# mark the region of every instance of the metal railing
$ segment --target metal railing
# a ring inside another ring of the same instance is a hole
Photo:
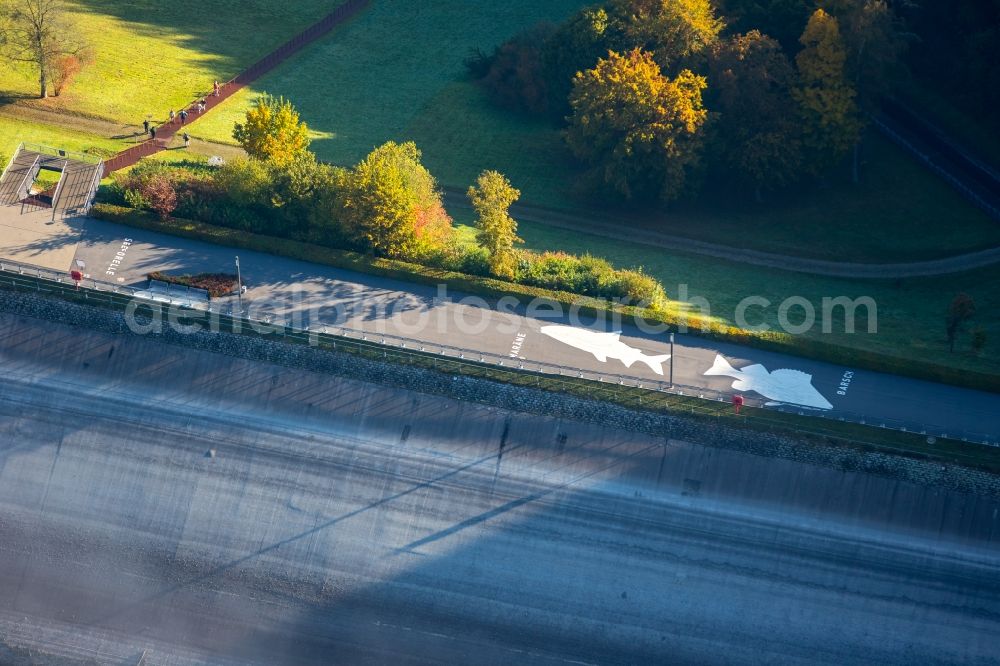
[[[4,168],[2,172],[0,172],[0,181],[5,176],[13,164],[16,157],[25,144],[21,142],[18,147],[11,155],[6,166]]]
[[[52,196],[51,201],[52,214],[51,217],[52,221],[56,220],[57,205],[64,186],[64,184],[67,179],[67,172],[68,160],[64,160],[60,172],[60,177],[55,190]]]
[[[97,156],[84,153],[56,148],[39,144],[25,142],[21,144],[21,148],[28,151],[60,158],[67,158],[76,161],[93,164],[100,162],[102,158]]]
[[[77,286],[67,274],[13,261],[0,260],[0,283],[40,293],[50,293],[122,309],[132,301],[155,307],[164,305],[178,307],[182,313],[199,318],[211,315],[220,330],[259,334],[332,349],[345,349],[376,358],[411,364],[418,362],[448,372],[491,377],[522,384],[544,384],[551,389],[578,392],[583,381],[588,394],[614,396],[620,402],[624,391],[639,404],[654,405],[657,395],[676,397],[667,408],[705,416],[735,418],[745,422],[772,426],[803,433],[884,445],[857,435],[847,436],[826,426],[828,422],[854,423],[876,428],[1000,447],[1000,434],[958,430],[938,425],[877,417],[844,410],[819,410],[789,405],[774,406],[753,396],[744,396],[745,406],[760,408],[751,415],[734,416],[729,409],[721,410],[719,403],[729,403],[733,393],[713,389],[627,375],[594,371],[418,340],[380,332],[319,323],[302,325],[289,318],[266,315],[254,318],[238,311],[232,303],[210,302],[174,297],[153,291],[86,278]],[[810,418],[798,419],[794,426],[768,414],[775,412]]]
[[[16,196],[15,201],[24,197],[30,192],[30,184],[27,189],[26,186],[35,176],[40,156],[36,155],[30,167],[26,171],[14,193]]]

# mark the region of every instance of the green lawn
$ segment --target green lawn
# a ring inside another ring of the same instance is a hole
[[[845,171],[840,178],[833,177],[823,185],[804,183],[789,192],[774,195],[764,206],[725,196],[709,196],[695,204],[678,205],[675,210],[656,219],[640,220],[641,225],[686,237],[790,255],[848,261],[883,263],[918,261],[1000,246],[1000,225],[962,198],[945,181],[930,173],[873,129],[866,136],[860,183],[851,183]]]
[[[427,165],[447,184],[468,185],[483,168],[506,168],[519,159],[535,163],[530,173],[546,173],[531,190],[534,200],[545,195],[552,185],[561,186],[565,164],[551,149],[560,143],[549,125],[512,118],[485,103],[476,87],[466,81],[462,61],[473,47],[487,52],[510,35],[543,19],[557,22],[588,2],[584,0],[510,1],[503,3],[472,3],[462,0],[440,0],[431,4],[394,0],[377,0],[365,13],[289,62],[193,126],[193,135],[229,142],[233,123],[240,117],[249,101],[262,90],[292,99],[309,125],[323,135],[313,142],[313,148],[322,159],[345,164],[356,162],[374,147],[388,140],[414,139],[423,150]]]
[[[19,104],[28,104],[137,125],[145,118],[164,119],[169,110],[191,102],[196,96],[210,90],[213,80],[225,81],[339,5],[339,0],[295,0],[293,10],[288,5],[267,0],[143,0],[67,0],[72,28],[79,31],[94,51],[94,64],[84,69],[61,96],[44,101],[31,98],[38,94],[37,76],[29,67],[0,68],[0,98]]]

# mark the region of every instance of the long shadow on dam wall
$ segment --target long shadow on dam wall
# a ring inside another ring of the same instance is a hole
[[[32,432],[5,429],[0,457],[0,506],[8,507],[3,541],[27,546],[10,572],[19,590],[0,610],[55,615],[83,631],[114,630],[137,642],[167,642],[238,661],[297,663],[552,663],[563,657],[602,663],[702,663],[722,653],[733,662],[776,661],[892,662],[899,655],[924,661],[988,659],[1000,615],[996,538],[998,501],[886,477],[715,448],[551,416],[531,415],[243,359],[2,315],[0,323],[8,405],[15,377],[33,377],[25,392],[51,390],[43,415],[3,413],[4,422],[43,428]],[[43,548],[63,528],[71,548]]]

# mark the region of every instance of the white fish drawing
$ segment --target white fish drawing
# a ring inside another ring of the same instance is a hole
[[[769,372],[763,365],[754,364],[736,370],[723,356],[717,354],[712,367],[703,374],[733,377],[732,388],[738,391],[753,391],[777,403],[783,403],[822,409],[832,409],[832,405],[811,383],[812,376],[802,371],[791,369],[780,369]]]
[[[670,358],[670,354],[651,356],[645,355],[641,350],[630,346],[620,340],[621,331],[607,332],[600,332],[587,329],[560,325],[547,325],[540,328],[542,333],[571,346],[594,355],[597,360],[604,362],[611,358],[620,360],[627,368],[637,361],[644,363],[654,372],[659,375],[664,375],[662,364]]]

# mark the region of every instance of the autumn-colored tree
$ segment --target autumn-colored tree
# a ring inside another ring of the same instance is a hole
[[[286,165],[307,151],[310,142],[307,125],[300,121],[298,113],[290,102],[282,97],[276,98],[267,94],[259,96],[254,105],[246,111],[244,123],[236,123],[233,132],[233,137],[246,151],[252,157],[267,160],[278,166]]]
[[[800,84],[792,91],[802,118],[803,143],[807,157],[807,167],[817,174],[841,158],[858,140],[860,126],[855,98],[855,90],[846,79],[845,66],[847,56],[836,18],[818,8],[811,16],[800,40],[803,47],[796,58]]]
[[[976,307],[973,298],[967,294],[960,293],[955,296],[948,309],[945,320],[946,328],[946,333],[950,351],[954,352],[954,345],[958,334],[961,330],[964,324],[974,316],[976,311]]]
[[[592,69],[576,75],[570,101],[573,112],[565,137],[570,148],[577,157],[591,164],[599,178],[613,190],[627,198],[659,198],[669,200],[677,197],[683,189],[689,171],[699,160],[703,142],[702,130],[708,115],[702,104],[702,92],[706,86],[705,78],[683,69],[674,80],[664,76],[651,53],[636,49],[624,55],[611,52]]]
[[[777,41],[757,31],[750,31],[714,45],[711,49],[709,75],[709,105],[721,114],[717,127],[720,138],[716,147],[717,158],[736,179],[753,189],[756,200],[761,200],[761,188],[785,185],[795,179],[801,166],[801,148],[798,129],[791,92],[795,82],[795,72]]]
[[[148,204],[150,208],[158,214],[161,220],[167,221],[176,208],[178,202],[176,190],[168,175],[164,174],[155,174],[143,182],[140,191],[143,198]]]
[[[86,45],[80,38],[80,31],[74,28],[65,3],[61,0],[4,0],[0,5],[0,43],[7,58],[15,62],[28,63],[38,70],[39,82],[39,97],[46,98],[49,93],[50,81],[59,76],[58,68],[67,56],[81,57],[86,51]]]
[[[71,54],[66,54],[56,59],[53,69],[53,91],[55,96],[59,96],[63,90],[75,76],[79,73],[82,68],[82,61],[77,55]]]
[[[440,248],[449,238],[452,230],[451,221],[444,209],[435,179],[420,162],[420,152],[412,141],[400,144],[390,141],[375,149],[350,172],[343,184],[338,203],[338,218],[346,235],[356,246],[379,255],[417,260],[426,253]]]
[[[636,48],[651,52],[664,71],[675,71],[692,56],[703,51],[717,40],[724,24],[716,15],[711,0],[611,0],[609,10],[620,34],[619,43],[613,45],[625,50]]]
[[[517,222],[509,215],[509,207],[520,197],[520,191],[513,187],[507,178],[497,171],[487,170],[480,174],[475,185],[469,187],[467,194],[477,214],[477,241],[489,254],[489,264],[491,273],[500,278],[511,279],[515,277],[517,266],[517,256],[513,245],[523,242],[517,235]]]

